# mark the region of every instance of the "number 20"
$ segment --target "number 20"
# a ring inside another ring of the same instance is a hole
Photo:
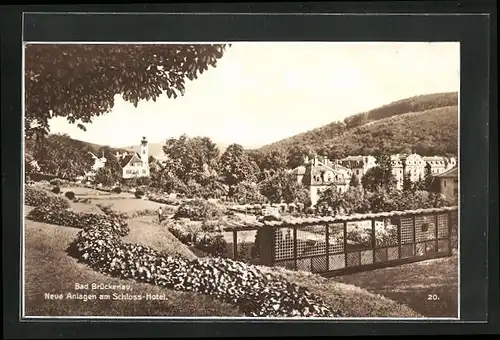
[[[438,295],[434,294],[428,294],[428,296],[427,300],[434,301],[440,300],[439,299]]]

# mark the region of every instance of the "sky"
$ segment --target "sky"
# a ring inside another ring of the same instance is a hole
[[[92,124],[87,124],[87,131],[82,131],[62,117],[50,120],[51,133],[67,133],[73,138],[93,143],[115,147],[138,145],[143,135],[151,142],[162,142],[171,137],[178,137],[184,133],[190,136],[207,136],[217,143],[224,144],[237,143],[249,148],[258,147],[389,103],[393,101],[417,95],[459,90],[459,43],[337,43],[331,42],[249,43],[237,42],[232,45],[218,61],[216,69],[211,67],[196,80],[187,81],[185,95],[171,100],[164,94],[155,102],[141,101],[136,109],[117,94],[114,107],[111,112],[94,119]]]

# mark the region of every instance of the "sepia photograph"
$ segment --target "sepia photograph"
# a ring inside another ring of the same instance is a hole
[[[23,43],[23,207],[21,283],[21,313],[23,318],[187,318],[250,319],[254,318],[375,319],[460,319],[459,217],[460,191],[459,128],[460,42],[248,42],[84,43]]]

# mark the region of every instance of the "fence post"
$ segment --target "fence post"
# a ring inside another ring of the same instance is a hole
[[[293,250],[294,266],[294,270],[297,270],[297,226],[294,225],[293,228]]]
[[[260,244],[259,245],[260,264],[267,266],[273,266],[275,262],[275,246],[274,229],[272,226],[264,225],[256,232],[260,231],[259,240]]]
[[[401,259],[402,257],[402,253],[401,234],[401,224],[402,224],[401,220],[401,216],[399,216],[396,221],[397,231],[398,252],[398,259]]]
[[[439,213],[435,213],[435,253],[439,253],[439,240],[438,242],[439,236],[438,227],[439,217],[438,219]]]
[[[453,253],[452,247],[453,247],[452,235],[453,231],[452,222],[452,215],[453,211],[449,211],[447,215],[448,215],[448,241],[449,245],[448,250],[448,254],[450,257]],[[457,222],[458,224],[458,220],[457,218]],[[458,237],[458,234],[457,235]]]
[[[417,256],[417,250],[416,246],[417,242],[416,237],[416,220],[415,215],[412,215],[412,222],[413,228],[412,226],[413,240],[413,256]]]
[[[373,263],[377,262],[376,261],[376,242],[375,223],[375,219],[373,218],[372,217],[371,222],[372,229],[371,232],[372,242],[373,259]],[[360,266],[361,264],[361,252],[360,254]]]
[[[348,264],[347,255],[347,223],[345,220],[343,223],[343,236],[344,234],[343,241],[343,245],[344,261],[344,265],[346,269]]]
[[[237,230],[235,229],[233,229],[233,259],[236,260],[238,259],[238,251],[237,234]]]
[[[325,224],[325,235],[326,241],[325,239],[326,252],[325,250],[326,256],[326,271],[330,270],[329,269],[329,224]]]

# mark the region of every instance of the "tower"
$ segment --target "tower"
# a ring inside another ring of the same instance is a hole
[[[143,137],[141,141],[140,150],[140,156],[142,161],[147,164],[149,155],[148,154],[148,143],[146,139],[146,137]]]

